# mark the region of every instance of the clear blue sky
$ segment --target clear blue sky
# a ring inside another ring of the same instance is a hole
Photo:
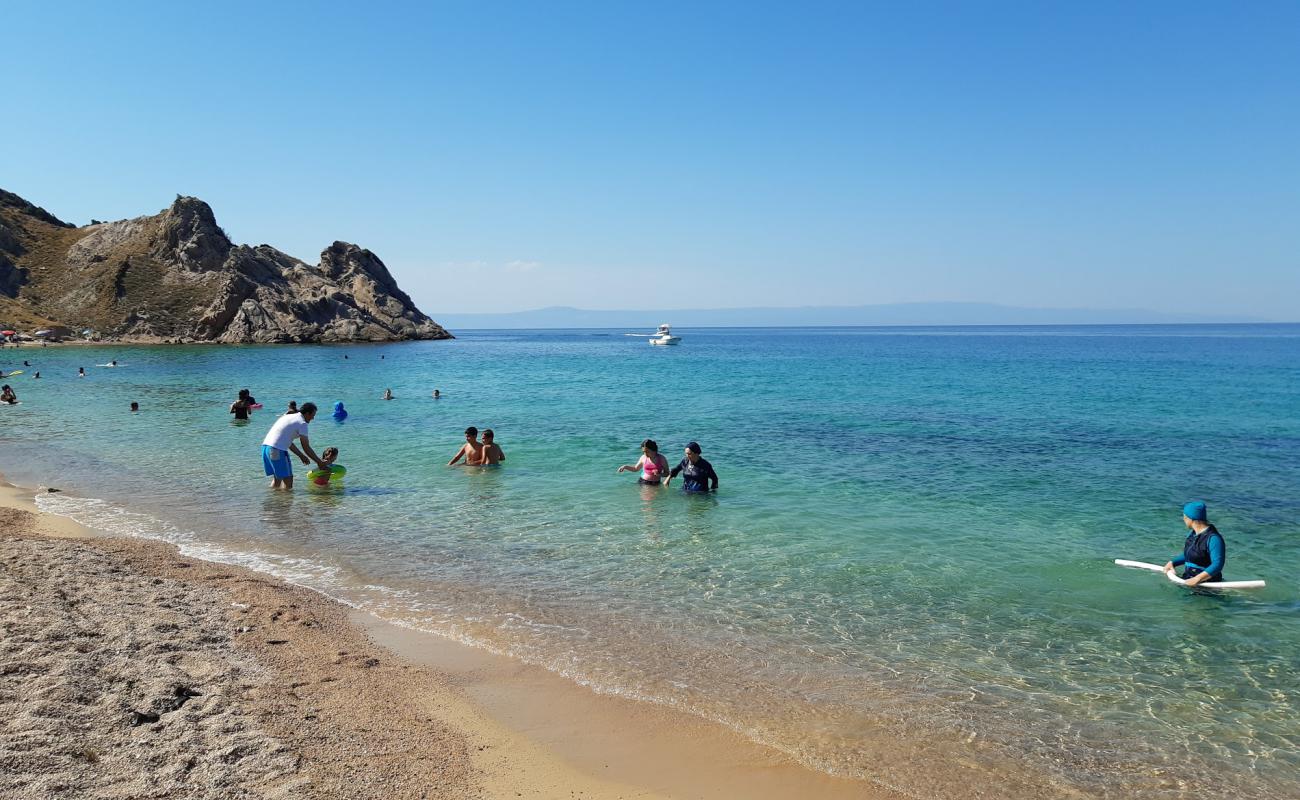
[[[180,192],[205,198],[235,241],[270,244],[310,262],[335,238],[374,249],[426,311],[504,311],[551,305],[608,308],[839,304],[964,300],[1023,305],[1201,311],[1300,320],[1300,3],[994,3],[959,3],[209,3],[6,3],[0,29],[5,51],[0,184],[76,223],[154,213]]]

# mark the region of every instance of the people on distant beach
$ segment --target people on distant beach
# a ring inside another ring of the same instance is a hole
[[[448,467],[454,465],[464,457],[465,465],[474,466],[482,463],[482,453],[483,445],[478,441],[479,430],[474,426],[470,426],[465,431],[465,437],[466,441],[448,463]]]
[[[10,385],[6,384],[0,389],[0,403],[13,405],[18,403],[18,399],[15,392]]]
[[[395,399],[391,388],[386,388],[383,395],[382,399],[386,400],[390,400]]]
[[[130,409],[131,413],[138,413],[140,409],[139,403],[136,401],[132,401],[130,404]]]
[[[308,402],[303,404],[299,412],[285,415],[277,419],[264,439],[262,450],[263,462],[266,475],[272,477],[271,488],[276,489],[293,487],[293,476],[289,453],[299,456],[303,464],[315,462],[320,469],[328,470],[328,466],[312,448],[309,441],[308,426],[317,413],[315,404]]]
[[[1182,577],[1190,587],[1209,581],[1223,582],[1222,570],[1226,562],[1226,543],[1216,527],[1208,522],[1207,507],[1203,501],[1193,501],[1183,505],[1183,525],[1191,531],[1185,541],[1182,555],[1172,559],[1164,565],[1164,571],[1169,574],[1178,566],[1184,566]]]
[[[489,466],[500,465],[506,458],[503,449],[494,441],[494,433],[492,429],[485,429],[482,433],[482,453],[480,463],[485,466]]]
[[[335,403],[332,416],[336,421],[341,422],[347,419],[348,413],[342,401],[339,401]]]
[[[288,404],[286,415],[290,415],[300,413],[296,401],[291,400]]]
[[[687,492],[701,492],[716,491],[718,487],[718,477],[711,464],[701,456],[702,448],[697,442],[692,441],[686,445],[684,457],[678,465],[671,470],[668,476],[664,480],[664,485],[668,486],[679,473],[683,474],[683,489]]]
[[[670,468],[666,457],[659,453],[657,443],[651,439],[645,439],[641,445],[641,456],[635,464],[619,466],[617,473],[640,470],[638,484],[659,486],[668,474]]]
[[[84,367],[79,367],[78,372],[78,377],[80,378],[84,378],[85,376],[85,371]]]

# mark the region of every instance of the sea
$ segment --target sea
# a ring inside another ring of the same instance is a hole
[[[0,470],[14,483],[63,489],[38,496],[41,507],[107,531],[174,542],[188,554],[272,573],[390,621],[538,665],[598,692],[645,700],[717,721],[822,771],[864,779],[914,797],[1077,797],[1300,798],[1300,325],[1240,325],[751,329],[682,329],[680,347],[653,347],[624,330],[463,330],[454,341],[318,346],[75,346],[0,350],[22,404],[0,408]],[[303,481],[291,492],[270,492],[259,455],[262,437],[290,400],[320,405],[311,444],[338,447],[346,478],[323,488]],[[1183,548],[1182,504],[1202,499],[1228,544],[1227,580],[1266,579],[1262,591],[1189,591],[1154,573],[1115,566],[1116,557],[1163,564]],[[718,492],[702,496],[641,485],[617,467],[635,462],[644,438],[655,439],[674,465],[694,440],[721,477]],[[508,458],[501,468],[446,467],[469,425],[493,429]],[[265,407],[238,423],[227,409],[243,387]],[[341,424],[329,414],[337,401],[350,413]]]

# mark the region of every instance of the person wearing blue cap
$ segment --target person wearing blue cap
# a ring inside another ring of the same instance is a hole
[[[1194,500],[1183,507],[1183,523],[1190,531],[1185,541],[1183,554],[1166,563],[1163,570],[1168,574],[1179,566],[1184,566],[1182,577],[1190,587],[1209,581],[1219,582],[1223,580],[1222,571],[1226,561],[1226,544],[1221,534],[1208,520],[1206,503]]]

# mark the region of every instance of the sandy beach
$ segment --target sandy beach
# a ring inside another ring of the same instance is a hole
[[[317,594],[247,570],[183,557],[170,544],[105,536],[35,508],[32,490],[3,485],[0,490],[0,592],[5,623],[0,667],[0,796],[8,798],[293,798],[779,798],[888,798],[896,795],[869,785],[819,774],[717,725],[646,704],[596,695],[551,674],[434,637],[391,627]]]

